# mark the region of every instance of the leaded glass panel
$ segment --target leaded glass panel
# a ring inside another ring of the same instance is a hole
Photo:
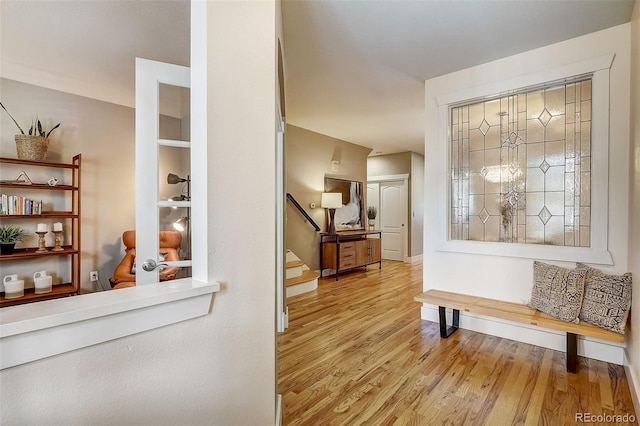
[[[533,90],[525,90],[514,94],[452,107],[450,113],[451,180],[450,239],[590,247],[591,183],[591,78],[580,81]]]

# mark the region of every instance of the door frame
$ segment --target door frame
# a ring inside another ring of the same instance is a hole
[[[372,176],[367,176],[367,184],[374,183],[378,183],[378,184],[391,181],[403,181],[402,190],[403,205],[405,210],[404,214],[405,218],[405,225],[402,232],[403,242],[403,262],[407,263],[411,262],[408,249],[409,245],[409,229],[411,225],[411,221],[409,215],[409,201],[408,197],[409,181],[410,173],[405,174],[386,175]]]

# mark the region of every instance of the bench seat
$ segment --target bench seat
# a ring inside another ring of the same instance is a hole
[[[439,306],[440,332],[442,338],[446,338],[456,331],[459,325],[459,311],[478,314],[565,332],[567,347],[567,371],[576,372],[577,368],[577,335],[587,336],[620,343],[624,343],[624,335],[617,333],[583,322],[576,324],[563,321],[547,315],[524,304],[504,301],[457,293],[432,289],[414,297],[414,301]],[[450,328],[446,326],[445,308],[453,308],[453,324]]]

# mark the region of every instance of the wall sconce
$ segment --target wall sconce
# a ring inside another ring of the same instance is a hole
[[[342,193],[322,193],[321,203],[321,207],[329,209],[329,228],[328,232],[331,236],[336,234],[335,222],[334,220],[335,214],[335,208],[343,208],[342,199]]]

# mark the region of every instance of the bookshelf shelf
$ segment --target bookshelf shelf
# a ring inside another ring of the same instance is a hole
[[[25,209],[21,209],[21,214],[0,214],[0,223],[14,220],[30,221],[52,219],[59,219],[64,222],[69,236],[69,245],[63,246],[61,251],[53,251],[51,247],[46,247],[47,251],[43,252],[37,252],[37,247],[18,248],[12,254],[0,255],[0,261],[3,265],[3,273],[11,274],[9,265],[13,266],[17,265],[14,261],[20,261],[37,263],[38,259],[43,259],[55,257],[70,257],[70,270],[71,282],[53,284],[52,292],[41,294],[35,294],[33,288],[25,288],[25,294],[21,297],[8,299],[4,297],[4,291],[0,292],[0,308],[10,306],[79,294],[80,285],[81,227],[80,221],[81,215],[80,191],[81,187],[80,173],[81,167],[81,154],[74,156],[71,163],[40,162],[0,157],[0,164],[14,164],[24,166],[26,170],[34,167],[69,170],[71,174],[71,184],[63,184],[52,186],[45,183],[18,183],[8,180],[0,180],[0,188],[9,189],[16,196],[27,198],[30,191],[53,191],[47,196],[49,201],[63,193],[70,194],[71,211],[45,211],[39,214],[23,214]],[[28,286],[29,277],[21,276],[26,281]],[[37,270],[37,264],[33,270]]]

